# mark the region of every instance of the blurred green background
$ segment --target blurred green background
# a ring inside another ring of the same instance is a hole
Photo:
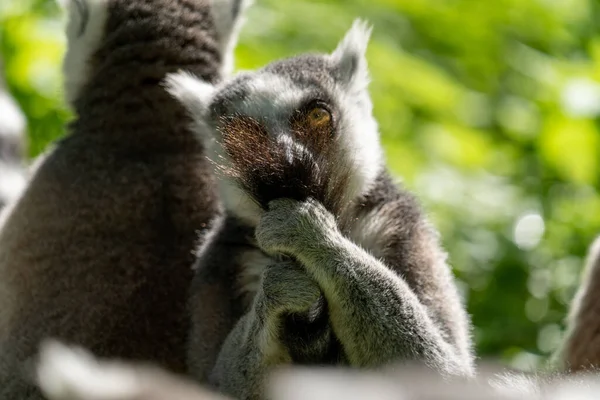
[[[517,368],[536,368],[557,346],[564,327],[565,309],[575,291],[587,246],[600,230],[600,3],[590,0],[373,0],[304,1],[256,0],[237,48],[237,68],[253,69],[280,57],[308,51],[331,51],[356,16],[367,18],[375,27],[368,54],[372,76],[371,90],[391,170],[419,194],[441,232],[475,325],[474,334],[480,357],[499,357]],[[8,86],[29,119],[29,156],[35,156],[63,132],[63,125],[70,116],[62,96],[60,65],[65,45],[62,16],[52,0],[1,0],[0,5],[0,53],[5,62]]]

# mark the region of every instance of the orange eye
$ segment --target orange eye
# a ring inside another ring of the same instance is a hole
[[[318,128],[323,127],[330,123],[331,119],[331,115],[329,111],[322,107],[317,106],[311,109],[306,115],[307,121],[310,126]]]

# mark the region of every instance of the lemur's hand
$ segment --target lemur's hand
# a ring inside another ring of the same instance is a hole
[[[267,253],[272,254],[281,253],[294,256],[301,252],[316,250],[319,244],[327,240],[333,233],[338,232],[335,217],[318,201],[310,199],[302,202],[289,199],[278,199],[270,202],[268,211],[263,214],[255,232],[257,241],[260,248]]]

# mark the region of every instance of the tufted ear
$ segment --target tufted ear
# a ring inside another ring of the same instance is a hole
[[[167,91],[174,97],[185,107],[196,122],[202,121],[206,115],[211,100],[215,91],[215,86],[187,72],[180,71],[176,73],[167,74],[164,83]]]
[[[361,90],[367,87],[370,79],[369,76],[367,62],[365,54],[370,37],[372,29],[364,20],[356,19],[348,32],[331,55],[334,66],[334,74],[339,83],[351,90]]]
[[[169,94],[170,94],[184,106],[192,120],[190,126],[191,131],[203,145],[207,151],[209,156],[217,151],[215,147],[216,143],[215,131],[210,128],[207,118],[210,104],[215,92],[215,86],[188,72],[178,71],[180,72],[167,74],[163,84]]]

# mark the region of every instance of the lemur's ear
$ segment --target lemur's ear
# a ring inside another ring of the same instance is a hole
[[[331,55],[332,60],[334,64],[334,75],[339,82],[350,89],[359,90],[366,88],[370,80],[368,70],[367,62],[365,54],[372,30],[368,23],[357,18],[348,32]]]
[[[180,102],[185,107],[196,122],[202,121],[206,115],[211,100],[215,91],[215,86],[187,72],[180,71],[176,73],[167,74],[164,84],[168,92]]]

